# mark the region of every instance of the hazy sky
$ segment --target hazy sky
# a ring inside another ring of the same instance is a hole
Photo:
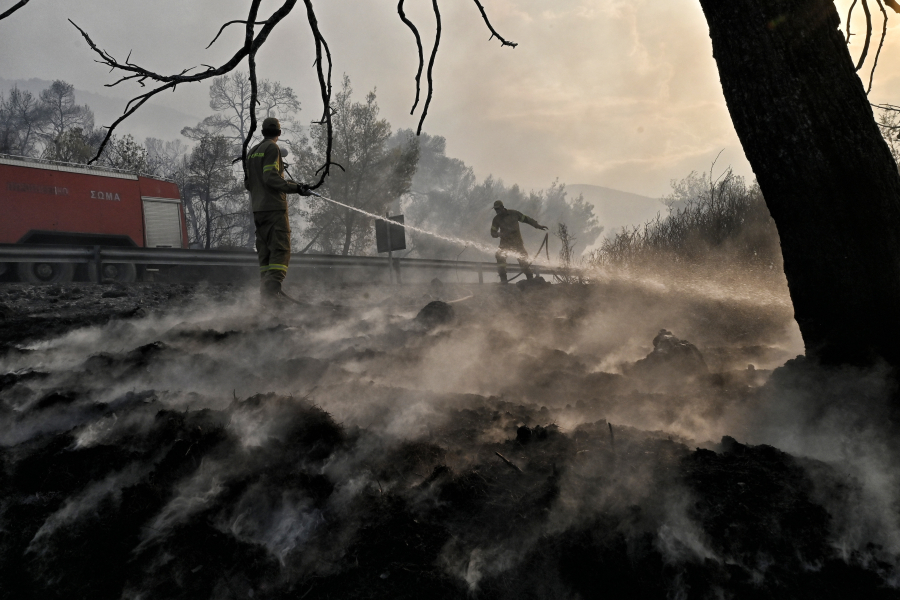
[[[601,185],[652,196],[667,194],[670,180],[696,170],[707,170],[720,150],[718,169],[730,165],[740,174],[752,177],[724,103],[703,14],[697,0],[481,0],[497,31],[520,46],[511,50],[492,40],[473,1],[442,1],[442,41],[434,72],[435,94],[424,130],[447,137],[447,154],[463,159],[482,177],[490,173],[529,189],[546,188],[557,177],[563,182]],[[114,94],[101,86],[115,79],[98,63],[67,17],[84,27],[99,45],[122,60],[132,50],[132,61],[165,73],[190,66],[225,62],[242,40],[242,28],[234,25],[209,51],[204,49],[224,21],[245,17],[247,0],[91,0],[35,0],[0,25],[0,78],[66,79],[79,89]],[[408,115],[414,96],[416,50],[413,36],[396,15],[396,0],[330,0],[316,2],[320,25],[333,53],[336,85],[346,71],[359,98],[376,86],[382,114],[395,128],[416,126],[419,117]],[[313,61],[313,45],[301,2],[258,55],[260,76],[279,80],[297,91],[303,105],[302,119],[311,121],[321,113]],[[900,105],[900,15],[893,15],[871,99]],[[154,101],[200,117],[209,114],[207,82],[169,92]],[[422,32],[427,56],[433,36],[433,18],[428,0],[406,0],[406,11]],[[262,15],[274,10],[281,2],[264,0]],[[13,0],[0,0],[0,11],[12,6]],[[849,3],[841,1],[837,7],[844,16]]]

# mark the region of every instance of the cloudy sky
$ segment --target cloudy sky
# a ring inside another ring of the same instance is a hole
[[[495,28],[519,47],[503,49],[489,34],[473,1],[442,1],[443,33],[435,70],[435,95],[424,130],[447,137],[447,152],[473,166],[480,177],[491,174],[529,189],[546,188],[556,178],[565,183],[600,185],[651,196],[667,194],[670,180],[706,168],[721,150],[718,167],[733,166],[738,173],[752,177],[725,107],[705,22],[698,0],[482,0]],[[209,51],[204,49],[224,21],[245,17],[247,0],[91,0],[35,0],[0,25],[0,78],[66,79],[81,90],[126,96],[130,89],[103,90],[115,78],[97,63],[68,18],[85,28],[99,45],[123,60],[131,50],[131,60],[159,72],[173,72],[189,66],[224,63],[242,41],[242,28],[233,26]],[[397,18],[395,0],[332,0],[317,2],[320,25],[333,53],[336,84],[347,72],[359,97],[376,86],[382,114],[395,128],[416,126],[418,115],[410,116],[417,62],[413,35]],[[278,28],[258,56],[260,75],[294,87],[302,101],[304,118],[311,121],[321,113],[313,63],[314,49],[301,2],[298,7]],[[894,15],[871,99],[900,105],[900,15]],[[208,115],[208,83],[199,83],[153,101],[199,118]],[[406,11],[422,32],[427,54],[433,37],[434,18],[428,0],[406,0]],[[281,2],[264,0],[261,15],[273,11]],[[14,0],[0,0],[0,11],[12,5]],[[837,7],[844,16],[849,3],[841,1]],[[857,54],[861,39],[850,50]]]

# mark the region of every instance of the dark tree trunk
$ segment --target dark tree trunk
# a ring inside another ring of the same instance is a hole
[[[827,364],[865,364],[882,357],[895,366],[900,365],[900,174],[879,131],[840,30],[840,19],[831,0],[700,0],[709,25],[714,54],[730,115],[779,232],[786,274],[795,313],[808,354]]]

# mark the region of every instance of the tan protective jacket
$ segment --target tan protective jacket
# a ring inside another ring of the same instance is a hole
[[[253,212],[287,210],[287,193],[298,193],[299,185],[293,182],[285,181],[284,176],[284,168],[279,147],[273,140],[266,139],[250,150],[247,160],[247,179],[245,179],[245,187],[250,193]]]
[[[524,243],[521,234],[519,223],[524,222],[536,228],[540,227],[538,222],[518,211],[510,209],[505,209],[493,218],[491,229],[491,237],[500,239],[499,249],[514,249],[524,251]]]

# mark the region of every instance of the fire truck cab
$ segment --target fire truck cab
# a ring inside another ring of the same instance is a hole
[[[75,246],[124,246],[154,248],[188,248],[184,209],[176,183],[113,169],[19,157],[0,155],[0,244],[45,244]],[[35,283],[71,281],[76,274],[74,263],[0,263],[0,274],[11,268],[16,270],[19,280]],[[143,266],[131,263],[107,264],[103,268],[102,278],[126,282],[135,280]],[[85,269],[87,277],[95,280],[97,275],[92,269]]]

